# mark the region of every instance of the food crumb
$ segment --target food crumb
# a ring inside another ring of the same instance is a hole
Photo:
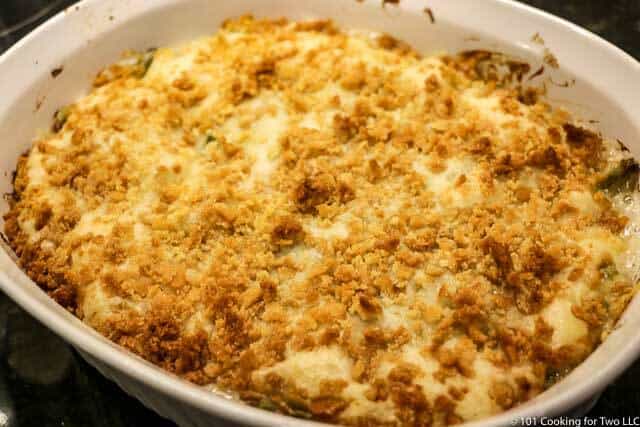
[[[51,74],[50,72],[52,78],[56,78],[63,72],[64,68],[61,66],[56,68],[55,67],[52,71],[51,69]]]
[[[433,12],[432,9],[427,7],[428,8],[424,8],[424,12],[428,17],[430,21],[432,24],[436,23],[435,17]]]

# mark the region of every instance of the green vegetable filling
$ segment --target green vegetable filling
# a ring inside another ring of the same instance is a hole
[[[147,73],[151,66],[153,62],[156,49],[149,49],[147,52],[140,54],[137,65],[140,70],[138,73],[138,78],[143,78]]]
[[[597,183],[597,189],[606,191],[612,194],[617,194],[636,191],[638,185],[638,181],[640,173],[640,168],[636,162],[633,159],[629,158],[620,161],[604,178]]]
[[[63,107],[59,109],[54,113],[54,118],[52,126],[52,132],[59,132],[63,128],[69,117],[70,113],[70,107]]]

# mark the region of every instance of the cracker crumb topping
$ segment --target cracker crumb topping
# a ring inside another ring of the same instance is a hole
[[[624,231],[631,220],[620,211],[606,188],[632,168],[626,167],[608,180],[597,180],[611,172],[610,143],[544,102],[536,93],[512,88],[529,69],[507,61],[512,77],[499,76],[491,65],[492,53],[477,51],[455,56],[422,56],[392,36],[340,31],[331,21],[258,20],[248,16],[227,21],[217,34],[174,47],[133,54],[98,74],[90,94],[58,112],[51,132],[35,141],[32,149],[18,160],[12,209],[5,216],[5,232],[25,271],[54,299],[105,336],[159,366],[197,384],[215,386],[257,406],[291,415],[349,425],[449,425],[489,416],[532,398],[587,357],[611,330],[637,288],[623,266],[628,244]]]

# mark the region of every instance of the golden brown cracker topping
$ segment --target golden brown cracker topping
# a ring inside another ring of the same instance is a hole
[[[557,372],[566,372],[588,355],[613,326],[636,290],[620,261],[628,242],[621,236],[630,221],[605,187],[595,192],[594,178],[610,174],[606,140],[545,104],[536,93],[509,88],[529,71],[524,65],[486,51],[423,58],[393,36],[342,32],[330,21],[258,20],[247,16],[227,21],[215,36],[140,54],[128,53],[124,60],[99,73],[90,94],[57,113],[53,131],[39,139],[18,162],[10,213],[5,214],[5,232],[27,274],[55,299],[107,337],[165,369],[194,382],[224,389],[256,406],[296,416],[350,425],[449,425],[501,412],[540,393]],[[616,169],[616,182],[628,168]]]

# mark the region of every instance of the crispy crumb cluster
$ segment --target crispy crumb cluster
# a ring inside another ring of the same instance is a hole
[[[340,32],[329,22],[262,21],[246,17],[227,22],[215,36],[128,57],[100,73],[90,94],[57,114],[54,129],[19,160],[11,209],[5,217],[5,231],[26,273],[55,299],[105,336],[165,369],[194,382],[227,390],[253,405],[298,416],[357,426],[449,425],[498,413],[535,396],[590,354],[615,323],[634,293],[634,285],[621,266],[627,243],[622,234],[628,220],[595,185],[609,169],[606,141],[540,100],[532,92],[513,89],[485,70],[486,54],[423,57],[390,36]]]

